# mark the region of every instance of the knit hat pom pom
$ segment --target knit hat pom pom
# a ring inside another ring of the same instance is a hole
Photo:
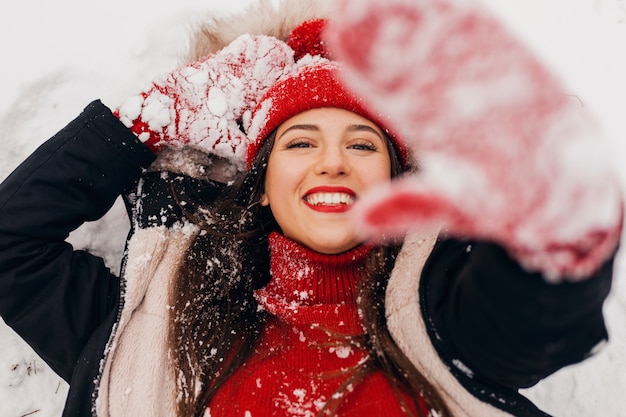
[[[286,42],[294,51],[294,58],[296,61],[308,54],[315,56],[317,55],[327,59],[332,59],[331,53],[327,50],[323,41],[321,35],[326,26],[328,21],[324,19],[316,19],[303,22],[291,31]]]

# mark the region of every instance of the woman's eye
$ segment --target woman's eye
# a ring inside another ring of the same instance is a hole
[[[350,146],[353,149],[357,150],[374,151],[377,149],[375,145],[370,142],[359,142],[361,143],[356,143]]]
[[[308,148],[312,146],[310,142],[302,140],[294,140],[296,141],[289,142],[286,146],[286,148],[290,149],[297,148]]]

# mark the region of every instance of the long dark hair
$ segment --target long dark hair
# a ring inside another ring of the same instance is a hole
[[[253,293],[269,281],[269,257],[267,239],[270,232],[280,230],[269,209],[259,204],[264,190],[265,172],[276,133],[272,133],[262,146],[250,170],[239,177],[219,201],[210,203],[201,209],[189,214],[190,219],[201,228],[189,247],[177,276],[171,302],[172,324],[170,328],[170,349],[177,373],[176,378],[178,382],[177,415],[201,417],[213,396],[224,383],[252,354],[264,325],[264,313],[259,311]],[[369,254],[366,267],[369,280],[359,288],[358,300],[366,333],[365,341],[371,353],[368,360],[353,369],[348,380],[338,391],[344,391],[377,370],[382,370],[401,400],[400,391],[406,391],[412,394],[419,416],[423,417],[416,400],[421,397],[442,416],[451,416],[442,398],[396,345],[386,326],[384,296],[389,276],[400,248],[400,243],[389,243],[378,247]],[[387,140],[391,163],[392,177],[404,172],[391,142]],[[341,399],[331,399],[321,411],[319,415],[335,414]]]

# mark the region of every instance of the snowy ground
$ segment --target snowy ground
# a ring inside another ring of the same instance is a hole
[[[206,12],[236,10],[249,0],[182,0],[171,2],[149,0],[94,2],[72,0],[36,1],[4,3],[0,8],[0,55],[3,63],[0,76],[0,180],[43,141],[75,117],[90,100],[99,98],[112,107],[136,92],[154,76],[177,65],[193,26]],[[594,111],[605,127],[607,142],[613,152],[615,165],[626,185],[626,118],[622,114],[626,108],[626,0],[526,0],[520,3],[489,0],[489,4],[561,74],[584,105]],[[605,307],[612,342],[600,354],[583,364],[565,369],[527,392],[543,408],[559,417],[622,417],[626,415],[626,291],[626,255],[619,253],[614,290]],[[17,336],[0,321],[0,417],[58,417],[61,413],[67,387]],[[127,226],[120,203],[103,220],[85,226],[70,237],[76,247],[88,248],[105,257],[113,269],[117,269]]]

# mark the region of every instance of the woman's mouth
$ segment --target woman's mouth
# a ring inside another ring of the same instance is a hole
[[[336,192],[334,193],[318,193],[312,194],[305,196],[305,201],[309,204],[315,206],[323,205],[327,206],[336,205],[350,205],[354,203],[354,197],[350,195],[343,193]]]
[[[351,190],[344,187],[317,187],[308,191],[303,198],[304,201],[308,206],[317,211],[330,212],[341,212],[349,210],[356,200],[356,194]]]

